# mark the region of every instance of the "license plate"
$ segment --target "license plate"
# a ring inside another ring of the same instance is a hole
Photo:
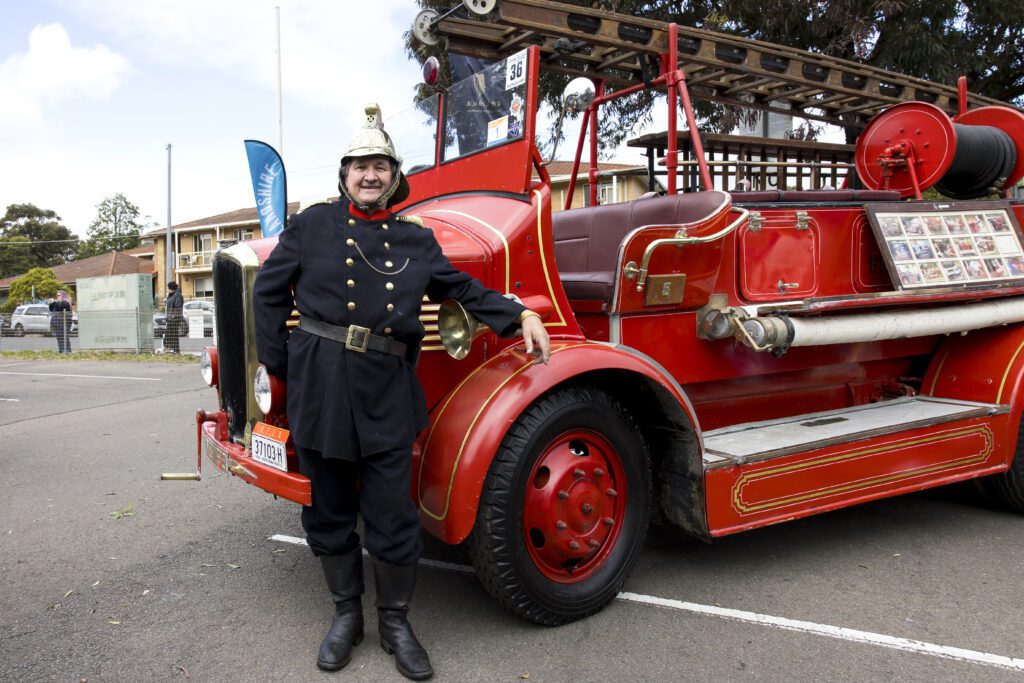
[[[286,452],[286,444],[289,431],[260,422],[254,426],[251,435],[251,456],[253,460],[285,472],[288,472]]]

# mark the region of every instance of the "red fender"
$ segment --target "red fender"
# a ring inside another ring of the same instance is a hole
[[[1014,456],[1024,401],[1024,323],[970,332],[966,335],[953,335],[945,340],[934,357],[922,385],[922,393],[927,395],[996,404],[1008,404],[1010,408],[1003,434],[997,436],[997,454],[1004,455],[1007,467]]]
[[[660,385],[676,400],[696,429],[697,423],[693,409],[679,386],[651,359],[610,345],[591,342],[557,342],[553,343],[550,365],[533,364],[520,346],[508,348],[483,364],[467,377],[431,412],[431,428],[421,437],[421,451],[414,488],[423,526],[434,535],[448,543],[458,543],[464,540],[473,528],[482,487],[493,458],[510,424],[540,395],[574,377],[596,370],[622,370],[635,373]]]

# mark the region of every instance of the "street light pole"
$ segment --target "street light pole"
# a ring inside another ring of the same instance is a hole
[[[282,101],[281,51],[280,24],[280,6],[275,7],[276,21],[276,34],[277,42],[276,46],[277,68],[277,96],[276,100],[277,110],[278,136],[278,144],[277,153],[283,157],[283,126]]]
[[[172,282],[173,274],[172,260],[173,256],[172,245],[171,200],[171,156],[172,146],[169,142],[166,147],[167,155],[167,211],[166,234],[165,276],[164,288],[166,288],[167,283]]]

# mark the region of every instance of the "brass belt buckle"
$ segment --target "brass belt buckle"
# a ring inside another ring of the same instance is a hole
[[[370,332],[369,328],[353,325],[349,325],[345,342],[346,349],[362,353],[366,351],[370,338]]]

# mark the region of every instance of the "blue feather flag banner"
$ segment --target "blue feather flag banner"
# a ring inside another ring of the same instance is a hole
[[[278,152],[269,144],[255,140],[245,140],[246,151],[263,237],[276,236],[284,229],[287,217],[287,200],[286,177],[284,165]]]

